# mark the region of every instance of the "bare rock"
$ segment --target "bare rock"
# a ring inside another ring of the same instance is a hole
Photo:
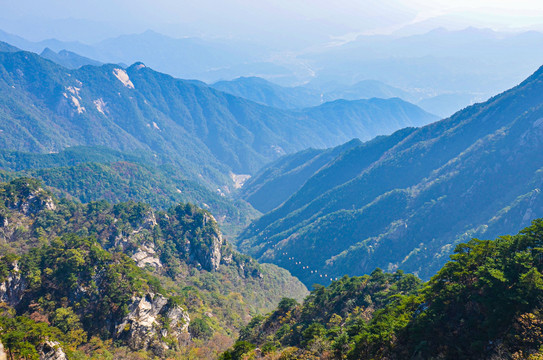
[[[14,203],[15,207],[25,215],[33,215],[41,211],[46,210],[50,210],[54,211],[57,207],[52,197],[46,194],[46,192],[42,189],[40,189],[32,192],[15,204]]]
[[[130,348],[134,350],[146,350],[151,349],[156,353],[160,354],[169,348],[163,340],[166,337],[178,338],[183,334],[188,332],[188,327],[190,320],[188,313],[178,306],[173,304],[169,304],[167,299],[161,295],[149,293],[141,297],[134,297],[129,308],[129,312],[116,328],[116,338],[125,340]]]
[[[154,211],[150,211],[145,218],[142,225],[142,228],[147,229],[153,229],[157,224],[156,216],[155,215]]]
[[[2,343],[0,341],[0,360],[7,360],[7,355],[5,351]]]
[[[47,341],[42,344],[37,348],[39,355],[40,360],[67,360],[66,355],[58,342],[51,341]]]
[[[163,266],[156,252],[153,244],[146,244],[138,247],[137,251],[132,257],[138,267],[143,268],[148,265],[152,266],[155,270],[159,270],[163,268]]]
[[[17,261],[13,265],[13,269],[9,273],[7,277],[0,285],[0,302],[4,302],[13,307],[17,306],[23,297],[28,284],[25,278],[21,276],[18,266]]]
[[[195,252],[197,253],[191,254],[192,258],[197,261],[201,264],[203,268],[209,271],[215,271],[219,268],[221,261],[222,254],[221,250],[224,243],[224,240],[219,230],[215,234],[211,235],[209,239],[206,242],[208,243],[208,247],[204,249],[200,249]],[[204,214],[203,225],[204,226],[211,222],[216,222],[214,217],[210,214]]]

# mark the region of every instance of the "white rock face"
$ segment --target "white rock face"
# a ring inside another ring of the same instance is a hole
[[[116,68],[116,69],[113,70],[113,73],[118,80],[122,82],[124,86],[128,88],[133,89],[135,88],[128,75],[125,70]]]
[[[136,253],[131,257],[135,261],[137,266],[141,268],[145,267],[146,265],[150,265],[157,270],[162,268],[162,264],[152,244],[148,244],[144,245],[140,245]]]
[[[5,351],[2,343],[0,341],[0,360],[7,360],[7,355]]]
[[[69,98],[67,93],[63,93],[63,96],[70,99],[78,114],[80,114],[86,111],[85,107],[81,106],[80,102],[82,99],[80,95],[80,90],[82,89],[77,87],[71,86],[65,88],[70,95]]]
[[[251,175],[245,174],[238,174],[230,173],[230,176],[234,183],[234,187],[235,189],[239,189],[243,187],[244,183],[249,179],[251,178]]]
[[[93,102],[97,110],[104,115],[106,115],[106,104],[102,98],[100,98],[94,101]]]
[[[21,276],[17,263],[15,261],[13,270],[9,274],[7,278],[4,282],[0,283],[0,302],[4,302],[13,307],[17,306],[21,300],[28,285],[26,279]]]
[[[39,351],[40,360],[67,360],[66,355],[58,342],[51,341],[47,341],[40,345],[37,350]]]
[[[131,349],[137,350],[153,348],[153,350],[165,350],[169,348],[165,343],[161,341],[161,337],[170,337],[177,338],[184,333],[188,333],[188,327],[190,322],[190,318],[187,312],[177,305],[168,305],[168,300],[161,295],[150,293],[141,297],[134,297],[129,308],[129,313],[120,324],[116,326],[116,337],[125,339]],[[159,317],[165,319],[170,324],[167,328],[159,322]]]
[[[71,93],[71,94],[75,96],[79,99],[81,99],[79,93],[81,89],[81,88],[76,87],[72,86],[70,86],[65,89]]]
[[[86,111],[85,107],[81,106],[80,102],[79,101],[75,96],[71,96],[72,103],[73,105],[76,109],[79,115]]]

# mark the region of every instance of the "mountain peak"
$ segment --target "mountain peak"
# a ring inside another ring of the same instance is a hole
[[[137,62],[133,64],[126,70],[133,70],[131,69],[140,70],[147,67],[143,62]]]
[[[45,57],[49,55],[57,55],[57,53],[48,47],[46,47],[40,54],[40,56]]]

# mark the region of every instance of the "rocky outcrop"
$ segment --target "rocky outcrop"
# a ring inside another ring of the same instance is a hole
[[[4,347],[2,343],[0,341],[0,360],[7,360],[7,355],[4,349]]]
[[[222,258],[222,253],[225,242],[214,218],[210,213],[205,212],[200,216],[196,216],[194,228],[184,233],[185,229],[173,229],[172,236],[180,238],[184,238],[182,248],[179,252],[180,257],[183,257],[199,267],[208,271],[215,271],[219,268]],[[145,267],[149,266],[153,267],[156,272],[161,273],[164,269],[164,265],[161,260],[162,254],[153,241],[153,230],[158,224],[157,215],[153,210],[149,210],[134,229],[120,231],[113,241],[113,245],[122,249],[125,253],[129,254],[139,267]],[[166,214],[159,214],[160,221],[166,228],[176,221]],[[194,216],[191,212],[189,216]]]
[[[218,234],[218,236],[213,238],[210,256],[209,257],[207,267],[213,270],[217,270],[218,269],[221,262],[221,250],[223,243],[223,239],[221,234]]]
[[[24,292],[28,285],[26,280],[21,274],[19,270],[17,262],[14,262],[12,266],[12,270],[9,272],[7,277],[4,281],[0,283],[0,302],[4,302],[13,307],[17,306],[24,296]]]
[[[169,303],[167,299],[161,295],[149,293],[141,297],[134,297],[129,307],[129,312],[123,319],[120,324],[116,326],[116,338],[124,340],[132,350],[152,350],[156,353],[160,354],[170,347],[162,340],[169,338],[178,340],[181,335],[188,333],[188,329],[190,318],[187,312],[177,305]]]
[[[25,215],[33,215],[43,210],[56,210],[56,205],[52,197],[47,194],[42,188],[37,190],[33,191],[26,197],[13,204],[15,208]]]
[[[141,228],[150,230],[154,228],[157,224],[157,220],[154,211],[151,210],[147,215],[143,221]]]
[[[66,355],[58,342],[52,341],[47,341],[37,347],[39,355],[40,360],[67,360]]]
[[[154,211],[150,210],[142,221],[140,226],[138,228],[127,234],[122,232],[117,236],[114,242],[114,245],[122,248],[125,253],[134,254],[130,257],[135,261],[137,266],[143,268],[149,265],[155,269],[155,271],[160,271],[163,267],[153,241],[146,241],[140,245],[138,245],[141,240],[141,235],[146,231],[151,231],[157,224],[156,217]]]
[[[212,271],[218,270],[221,262],[222,252],[222,248],[224,244],[224,240],[220,231],[218,229],[213,234],[209,234],[207,239],[204,240],[207,246],[203,247],[192,248],[191,255],[191,260],[196,261],[201,264],[201,265],[205,270]],[[206,213],[203,218],[203,225],[204,227],[210,223],[216,223],[216,221],[211,214]]]
[[[156,271],[161,270],[163,266],[156,252],[153,244],[146,244],[140,245],[137,249],[136,253],[130,257],[135,261],[137,266],[142,268],[149,265],[153,267]]]
[[[219,268],[221,261],[222,254],[221,251],[223,243],[223,239],[221,234],[218,234],[218,236],[212,236],[208,239],[209,243],[208,247],[198,247],[197,249],[193,249],[193,251],[190,256],[192,260],[197,262],[201,265],[203,269],[210,271],[215,271]]]

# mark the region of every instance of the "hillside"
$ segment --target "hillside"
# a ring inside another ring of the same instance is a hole
[[[253,177],[248,180],[239,191],[239,196],[250,203],[258,210],[264,213],[271,211],[286,200],[298,190],[299,190],[308,179],[340,154],[363,143],[359,140],[355,139],[343,145],[330,149],[310,149],[290,155],[284,156],[272,163],[266,166]]]
[[[271,265],[261,265],[252,259],[234,251],[223,238],[216,222],[208,212],[189,204],[180,204],[165,211],[157,211],[145,203],[127,202],[113,205],[104,201],[85,204],[59,199],[33,179],[21,178],[0,185],[0,300],[5,303],[0,314],[0,326],[5,329],[0,338],[7,350],[18,356],[39,352],[45,340],[58,344],[74,358],[107,352],[115,358],[132,358],[137,351],[143,358],[177,356],[204,348],[208,352],[201,358],[212,358],[229,344],[241,326],[247,323],[252,315],[268,311],[286,294],[301,299],[306,293],[305,287],[284,270]],[[27,335],[17,334],[23,328]],[[21,341],[13,340],[18,335]]]
[[[356,134],[356,137],[364,141],[370,140],[379,135],[386,135],[391,134],[396,130],[408,127],[416,127],[425,125],[438,120],[437,116],[428,113],[417,106],[397,98],[386,99],[372,98],[373,99],[351,100],[337,100],[325,103],[319,106],[303,110],[304,116],[326,126],[328,131],[332,134],[338,128],[342,129],[342,132],[346,134]]]
[[[504,236],[492,241],[471,240],[456,247],[454,255],[431,280],[423,284],[415,277],[402,272],[386,273],[379,269],[361,277],[345,277],[333,282],[327,287],[317,286],[301,305],[292,299],[283,299],[275,311],[265,316],[255,317],[243,331],[237,343],[220,357],[224,360],[246,359],[258,354],[263,359],[407,359],[540,359],[543,353],[543,321],[541,311],[543,293],[541,252],[543,241],[543,219],[538,219],[516,236]]]
[[[0,174],[0,178],[5,181],[24,176],[40,179],[45,185],[50,186],[57,196],[73,198],[85,203],[102,200],[114,203],[128,201],[144,202],[158,209],[167,209],[181,202],[189,202],[210,211],[215,217],[228,238],[259,215],[252,207],[243,201],[237,201],[221,195],[194,181],[186,179],[181,172],[172,166],[163,166],[158,164],[153,157],[124,153],[101,147],[84,147],[80,146],[68,148],[58,153],[50,154],[39,154],[8,151],[0,151]]]
[[[377,141],[365,143],[342,154],[311,176],[298,191],[280,206],[253,223],[240,238],[241,248],[260,259],[273,262],[288,269],[307,284],[330,282],[331,278],[369,273],[377,266],[390,271],[398,269],[416,273],[426,280],[439,269],[457,244],[473,236],[488,238],[515,232],[543,213],[543,198],[541,194],[543,160],[542,156],[543,76],[543,67],[518,86],[481,104],[474,105],[445,120],[417,129],[406,129]]]
[[[368,137],[368,132],[352,132],[365,127],[357,125],[363,116],[355,112],[355,116],[343,119],[341,125],[348,125],[345,130],[323,118],[315,119],[302,113],[285,111],[264,106],[217,91],[200,82],[180,80],[154,71],[138,62],[125,70],[116,65],[87,66],[74,70],[68,70],[29,52],[0,53],[0,114],[1,148],[29,152],[57,152],[74,145],[103,146],[125,152],[146,152],[154,155],[161,164],[173,164],[189,179],[207,184],[212,189],[227,193],[233,189],[233,183],[229,174],[252,174],[266,163],[282,155],[311,147],[327,147],[337,145],[354,137]],[[409,110],[392,101],[378,106],[382,116],[377,114],[370,121],[380,121],[384,124],[400,122],[420,125],[435,119],[420,111],[412,119]]]
[[[0,52],[13,52],[22,51],[16,47],[9,44],[5,42],[0,41]]]

